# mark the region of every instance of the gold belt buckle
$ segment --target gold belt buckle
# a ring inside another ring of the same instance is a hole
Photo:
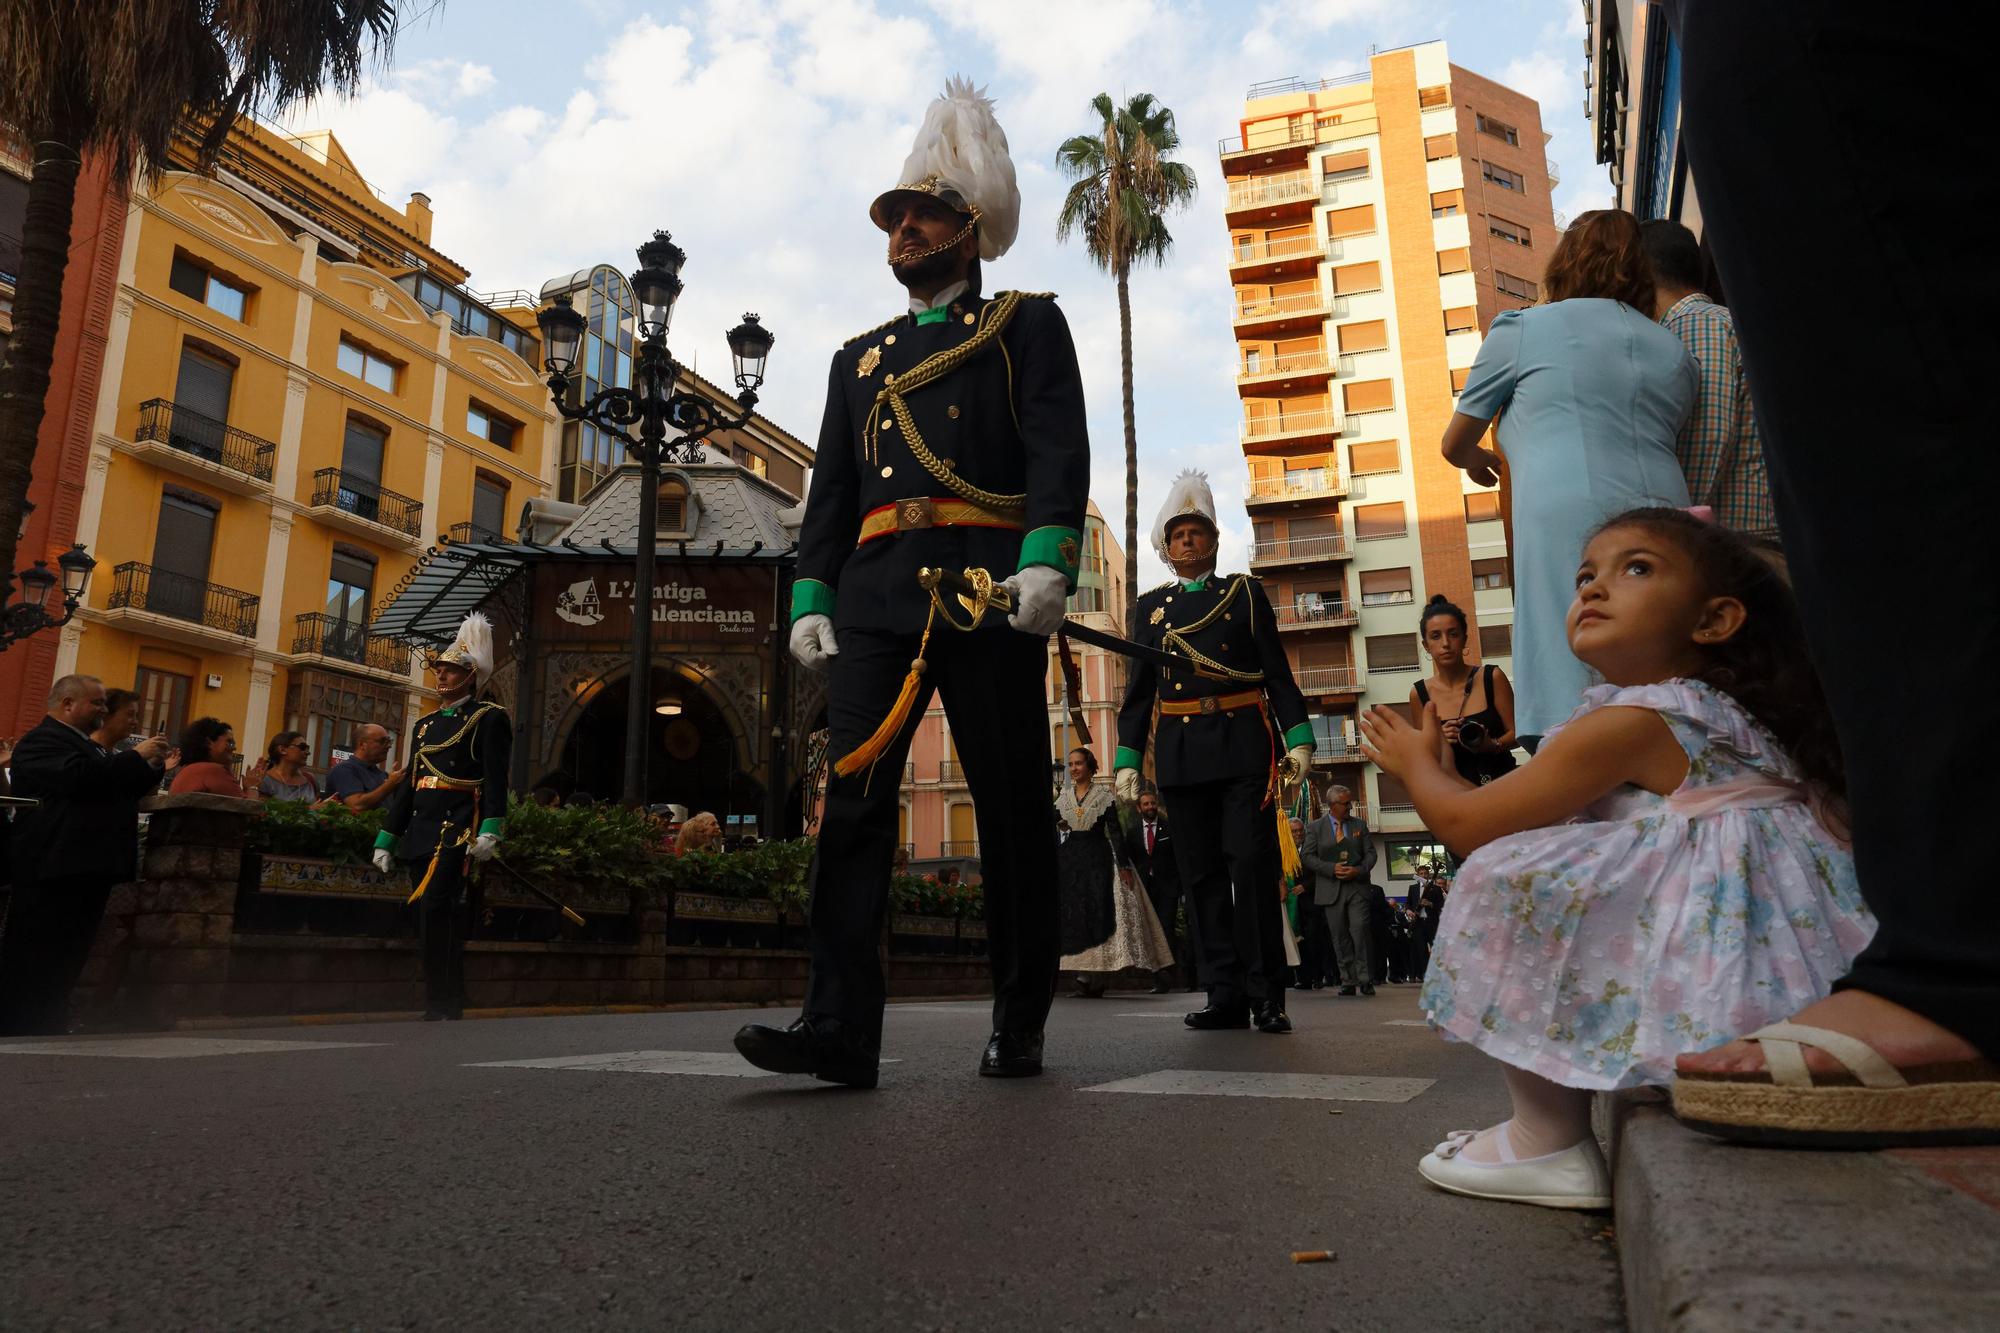
[[[1214,695],[1207,695],[1200,698],[1200,712],[1204,715],[1214,714],[1218,708],[1218,697]]]
[[[935,515],[933,502],[927,497],[915,497],[897,501],[895,507],[895,531],[900,532],[929,528],[934,525]]]

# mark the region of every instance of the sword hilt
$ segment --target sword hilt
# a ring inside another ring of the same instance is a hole
[[[928,592],[941,591],[959,596],[974,604],[983,601],[991,609],[1012,613],[1014,606],[1012,594],[998,582],[994,582],[983,589],[966,574],[941,568],[923,567],[918,574],[919,584]]]

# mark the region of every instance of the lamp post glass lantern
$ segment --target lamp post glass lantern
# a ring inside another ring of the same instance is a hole
[[[56,559],[59,572],[50,570],[46,561],[35,561],[31,567],[19,571],[0,592],[0,652],[35,633],[67,624],[80,606],[96,563],[80,545],[75,545]],[[17,581],[21,592],[17,601],[13,584]],[[60,588],[59,605],[52,600]]]
[[[679,274],[687,256],[666,231],[658,231],[636,251],[640,266],[629,278],[639,311],[633,386],[605,388],[582,403],[570,404],[567,396],[587,321],[562,294],[537,316],[544,343],[544,368],[557,410],[565,420],[588,422],[620,442],[641,469],[638,527],[634,553],[633,625],[622,803],[634,809],[647,805],[645,736],[649,711],[670,715],[651,687],[651,640],[657,540],[659,470],[663,462],[691,464],[705,461],[701,443],[716,431],[740,428],[752,415],[774,337],[752,313],[726,335],[734,364],[738,411],[726,413],[705,395],[675,388],[682,371],[665,344],[673,309],[685,286]],[[666,437],[670,424],[680,436],[670,447]]]

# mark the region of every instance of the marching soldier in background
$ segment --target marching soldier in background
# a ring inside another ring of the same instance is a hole
[[[1291,1032],[1285,1009],[1287,974],[1278,832],[1281,767],[1301,776],[1309,769],[1313,740],[1304,702],[1283,650],[1270,604],[1260,582],[1245,575],[1217,575],[1215,504],[1204,475],[1187,471],[1176,479],[1152,533],[1156,548],[1178,577],[1139,598],[1135,642],[1190,659],[1187,672],[1135,662],[1118,723],[1119,745],[1114,763],[1120,799],[1137,800],[1139,775],[1157,701],[1159,713],[1154,756],[1156,780],[1175,831],[1177,864],[1197,920],[1194,936],[1206,964],[1209,1005],[1185,1018],[1190,1028]],[[1194,674],[1197,664],[1224,679]]]
[[[1075,580],[1090,468],[1081,380],[1068,327],[1049,294],[981,293],[980,264],[1002,255],[1016,236],[1020,201],[1006,142],[987,98],[956,78],[929,110],[898,185],[875,200],[869,217],[888,237],[888,264],[909,296],[909,311],[853,338],[834,355],[815,471],[804,517],[792,612],[791,651],[803,666],[829,672],[830,776],[810,879],[811,973],[802,1017],[786,1029],[748,1025],[735,1038],[739,1051],[756,1066],[861,1087],[876,1086],[885,988],[878,951],[898,830],[898,788],[911,735],[934,690],[940,690],[977,811],[995,1004],[980,1074],[1011,1077],[1042,1072],[1042,1032],[1057,975],[1056,836],[1049,814],[1050,749],[1045,686],[1047,637],[1061,622]],[[933,601],[916,579],[921,567],[987,570],[1014,595],[1015,611],[960,632],[969,614],[955,599]]]
[[[464,1000],[462,951],[468,860],[485,860],[495,855],[506,817],[512,729],[507,713],[495,703],[478,700],[478,689],[491,678],[494,664],[490,625],[482,614],[468,615],[454,643],[430,664],[441,700],[439,708],[419,719],[414,730],[407,780],[390,797],[372,860],[384,874],[393,874],[397,861],[406,868],[414,887],[411,901],[417,902],[426,993],[425,1021],[462,1018]]]

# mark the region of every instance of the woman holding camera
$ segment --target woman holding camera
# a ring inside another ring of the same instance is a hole
[[[1425,704],[1435,703],[1450,761],[1460,776],[1475,785],[1485,785],[1515,769],[1512,751],[1516,743],[1513,689],[1505,673],[1493,665],[1478,666],[1466,660],[1467,621],[1463,611],[1440,594],[1432,596],[1420,619],[1419,639],[1434,663],[1432,677],[1414,684],[1408,704],[1413,725],[1421,726]]]

